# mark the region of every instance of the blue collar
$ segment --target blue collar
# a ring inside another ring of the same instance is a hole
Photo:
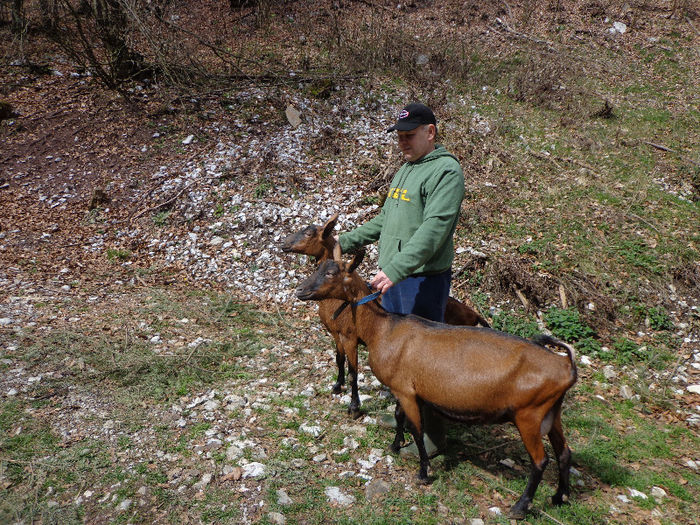
[[[344,301],[334,313],[332,316],[333,321],[337,318],[347,306],[352,304],[353,306],[362,305],[372,301],[376,299],[381,295],[381,291],[378,291],[364,297],[358,301],[354,303],[348,301]]]

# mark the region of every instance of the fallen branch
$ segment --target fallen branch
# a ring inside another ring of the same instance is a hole
[[[129,221],[132,221],[145,214],[159,209],[172,203],[178,199],[184,192],[192,186],[192,183],[183,188],[173,197],[159,204],[143,210],[130,217]]]
[[[558,51],[553,47],[553,43],[546,40],[540,39],[524,33],[519,32],[514,29],[506,22],[500,18],[497,17],[495,20],[497,25],[502,28],[506,32],[518,38],[529,41],[546,46],[548,51],[555,53]],[[497,28],[491,27],[496,31],[497,31]]]
[[[650,142],[644,140],[644,144],[646,144],[660,150],[673,153],[676,153],[676,151],[663,145]]]
[[[691,163],[697,165],[695,166],[700,166],[700,162],[694,160],[686,157],[678,152],[664,145],[651,142],[647,141],[643,141],[643,143],[659,150],[675,154],[679,156],[683,160]]]

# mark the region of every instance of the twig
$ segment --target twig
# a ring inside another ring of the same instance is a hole
[[[512,444],[516,442],[513,441],[508,441],[498,445],[483,449],[477,451],[472,453],[464,454],[467,456],[481,455],[481,454],[502,448]],[[476,445],[467,444],[467,445],[476,446]]]
[[[563,310],[568,308],[568,302],[564,286],[560,282],[559,287],[559,293],[562,306]]]
[[[688,16],[686,14],[685,19],[693,30],[694,30],[696,34],[700,35],[700,31],[695,27]]]
[[[504,0],[502,0],[502,2],[505,6],[507,11],[507,14],[509,18],[512,18],[512,11],[510,5]]]
[[[526,311],[529,311],[529,302],[525,296],[522,291],[517,288],[514,288],[516,296],[517,296],[523,305]]]
[[[483,479],[492,481],[498,484],[499,488],[504,491],[516,496],[521,495],[500,483],[500,479],[496,476],[486,472],[482,471],[475,474]],[[555,523],[559,525],[567,525],[560,521],[541,509],[531,507],[531,510],[537,511],[544,516],[551,520]]]
[[[545,45],[550,52],[556,53],[557,51],[553,46],[551,42],[537,38],[527,34],[519,32],[515,30],[506,22],[500,18],[496,18],[496,22],[499,27],[503,28],[504,31],[518,38],[530,41],[538,44]],[[497,28],[492,27],[492,29],[497,30]]]
[[[694,160],[686,157],[677,151],[670,148],[664,145],[651,142],[647,141],[643,141],[643,143],[659,150],[675,154],[679,156],[683,160],[691,163],[697,165],[695,166],[700,166],[700,162]]]
[[[660,233],[658,229],[652,224],[643,218],[633,213],[627,212],[627,215],[643,222],[653,229],[655,232]]]
[[[131,217],[129,220],[132,221],[144,214],[158,209],[168,205],[177,200],[187,189],[191,187],[195,183],[191,183],[183,188],[173,197],[169,199],[164,202],[152,207],[145,209]]]
[[[676,151],[663,145],[654,143],[647,141],[643,141],[644,144],[648,145],[660,150],[673,153],[676,153]]]

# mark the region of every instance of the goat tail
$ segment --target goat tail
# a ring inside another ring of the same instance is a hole
[[[577,379],[576,353],[574,347],[549,335],[539,334],[531,338],[534,343],[546,348],[546,345],[550,345],[562,348],[566,350],[571,366],[574,383]]]

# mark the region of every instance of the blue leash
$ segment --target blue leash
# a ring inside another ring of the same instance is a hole
[[[382,292],[378,291],[366,296],[355,303],[356,305],[360,305],[365,304],[374,300],[380,296]]]

